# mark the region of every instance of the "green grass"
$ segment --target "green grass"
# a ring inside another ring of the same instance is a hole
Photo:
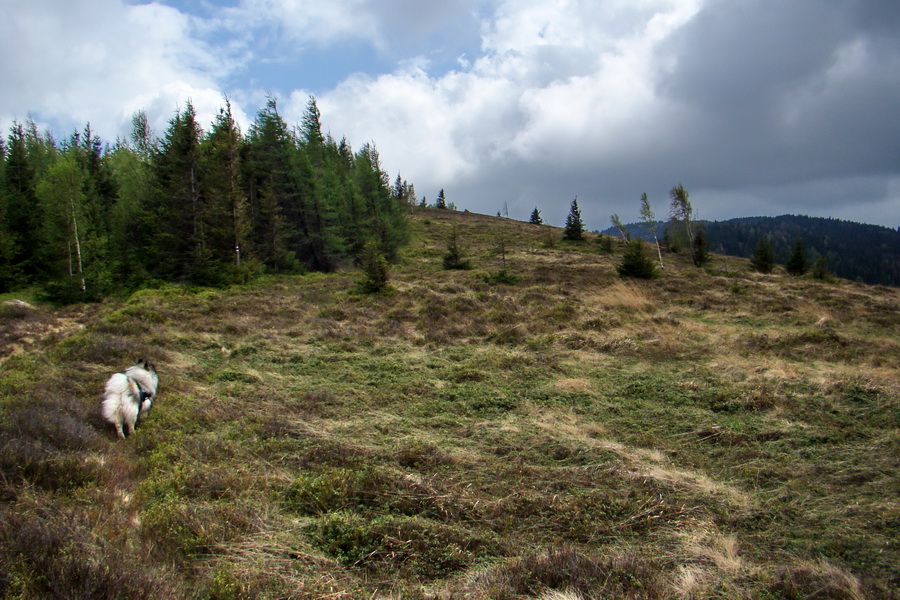
[[[669,255],[659,280],[622,283],[614,272],[622,248],[604,254],[597,243],[547,245],[547,228],[476,215],[430,210],[412,216],[413,240],[391,272],[391,294],[359,294],[354,273],[270,278],[220,291],[169,286],[100,305],[15,312],[3,321],[0,374],[0,547],[0,597],[19,598],[72,594],[79,597],[262,598],[525,598],[555,592],[588,598],[875,598],[898,594],[898,398],[900,394],[900,296],[895,289],[754,274],[744,260],[728,258],[728,271],[695,269],[686,256]],[[122,443],[97,414],[104,379],[141,356],[157,364],[161,380],[159,398],[133,437]],[[453,226],[473,270],[445,271],[441,262]],[[507,270],[515,279],[483,277],[504,269],[495,247],[504,238]]]

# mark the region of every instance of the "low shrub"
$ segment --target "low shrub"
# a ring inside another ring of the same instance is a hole
[[[136,556],[123,556],[121,548],[115,548],[93,531],[91,523],[83,516],[54,509],[33,514],[0,514],[0,544],[4,549],[0,554],[0,598],[66,598],[71,600],[136,599],[172,598],[176,596],[164,572]]]
[[[352,513],[342,511],[325,514],[312,533],[318,547],[347,566],[363,568],[387,574],[400,574],[428,579],[442,578],[465,569],[480,557],[496,553],[499,549],[495,541],[472,534],[463,529],[416,517],[396,516],[384,516],[371,519]]]

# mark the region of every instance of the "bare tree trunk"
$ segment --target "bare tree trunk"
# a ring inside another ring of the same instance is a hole
[[[660,244],[659,243],[658,237],[655,232],[654,234],[654,238],[656,245],[658,253],[660,266],[661,269],[664,268],[663,263],[661,252]]]
[[[74,276],[73,268],[72,257],[71,239],[67,235],[67,245],[68,267],[68,273],[70,278]]]
[[[71,201],[71,213],[75,244],[78,267],[78,272],[81,279],[81,289],[84,295],[86,292],[86,283],[83,271],[82,255],[81,253],[79,236],[78,231],[77,219],[75,213],[75,203],[73,198]]]

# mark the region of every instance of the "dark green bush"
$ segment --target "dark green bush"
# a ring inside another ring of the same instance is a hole
[[[638,239],[634,239],[626,242],[626,250],[621,263],[616,267],[617,271],[621,277],[626,277],[648,279],[652,279],[658,276],[657,268],[655,263],[645,252],[643,243]]]

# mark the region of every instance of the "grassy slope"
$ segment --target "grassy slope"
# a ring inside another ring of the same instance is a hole
[[[27,348],[0,363],[0,543],[0,597],[261,598],[497,598],[582,596],[586,598],[857,598],[898,594],[898,400],[900,396],[900,297],[899,290],[751,274],[745,260],[718,258],[711,275],[670,254],[663,277],[651,282],[622,282],[615,275],[616,255],[599,254],[595,244],[544,246],[551,229],[490,217],[431,210],[413,217],[414,241],[392,273],[393,293],[373,296],[353,294],[353,273],[272,279],[226,291],[165,288],[75,314],[4,306],[0,357],[15,344]],[[120,443],[96,413],[104,379],[142,355],[158,364],[161,395],[151,415],[130,440]],[[442,271],[440,262],[453,225],[475,271]],[[496,242],[505,239],[507,268],[521,279],[514,285],[485,282],[483,275],[501,270]]]

